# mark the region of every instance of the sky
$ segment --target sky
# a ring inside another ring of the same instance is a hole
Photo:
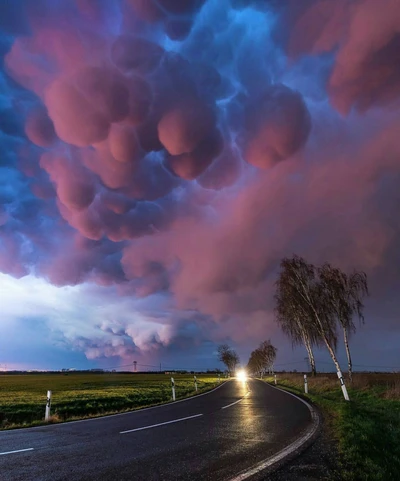
[[[281,258],[297,254],[314,263],[330,262],[348,272],[359,268],[367,273],[371,294],[365,305],[365,323],[351,340],[355,369],[399,368],[400,256],[400,0],[34,0],[0,1],[0,369],[116,368],[137,362],[140,369],[155,367],[198,369],[219,367],[215,346],[225,341],[238,350],[244,365],[250,353],[262,340],[270,338],[278,350],[276,369],[305,369],[305,351],[291,346],[274,321],[274,293]],[[333,369],[324,350],[316,353],[319,370]],[[344,350],[339,346],[339,358],[344,362]]]

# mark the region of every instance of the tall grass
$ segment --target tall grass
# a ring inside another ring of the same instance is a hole
[[[374,393],[388,399],[395,399],[400,400],[400,373],[383,373],[354,373],[352,384],[346,381],[346,385],[349,390],[364,391],[373,390]],[[339,382],[336,373],[321,373],[314,377],[307,376],[309,390],[314,389],[317,393],[335,391],[339,386]],[[304,387],[304,379],[302,374],[294,373],[278,373],[277,378],[284,382],[290,382],[290,384],[300,389]]]

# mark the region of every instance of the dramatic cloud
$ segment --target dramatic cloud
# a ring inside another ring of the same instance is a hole
[[[161,142],[168,152],[172,155],[178,155],[193,152],[201,141],[205,138],[207,134],[212,128],[214,123],[212,112],[200,101],[196,99],[188,99],[185,101],[181,101],[170,110],[164,113],[158,125],[158,135]]]
[[[246,108],[246,129],[247,143],[244,153],[245,160],[259,168],[271,167],[278,161],[286,159],[297,151],[307,140],[310,129],[310,117],[306,107],[300,95],[281,85],[276,85],[267,89],[261,96],[253,100]]]
[[[48,147],[56,140],[56,136],[53,123],[44,108],[39,107],[31,112],[27,118],[25,131],[28,138],[36,145],[40,147]]]
[[[10,293],[6,314],[17,323],[40,317],[45,335],[94,359],[160,355],[178,359],[182,351],[195,349],[199,356],[212,356],[214,343],[228,339],[251,348],[261,337],[280,336],[273,321],[273,291],[280,257],[297,253],[317,262],[330,261],[350,270],[355,266],[368,272],[373,296],[368,306],[367,322],[387,333],[396,329],[394,298],[399,277],[400,226],[397,220],[399,207],[400,155],[400,9],[397,0],[386,0],[384,9],[377,0],[292,0],[276,1],[254,0],[58,0],[0,2],[0,262],[1,280]],[[18,307],[18,285],[41,290],[37,300],[25,296],[27,308]],[[62,316],[51,317],[52,301],[62,303]]]

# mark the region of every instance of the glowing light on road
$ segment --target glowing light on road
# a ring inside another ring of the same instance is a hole
[[[247,375],[245,371],[246,370],[239,370],[236,375],[236,378],[240,381],[245,382],[247,379]]]

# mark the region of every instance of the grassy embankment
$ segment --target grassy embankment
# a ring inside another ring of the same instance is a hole
[[[344,401],[336,374],[318,374],[316,378],[308,377],[309,393],[307,397],[323,410],[329,431],[337,441],[340,459],[338,464],[340,477],[344,480],[361,481],[366,480],[383,481],[400,480],[400,374],[382,373],[355,373],[352,385],[347,383],[351,402]],[[303,375],[277,373],[278,386],[299,394],[304,394],[304,384]],[[272,382],[273,378],[268,378],[267,382]]]
[[[47,390],[52,390],[51,421],[56,422],[127,411],[171,401],[171,375],[160,374],[124,373],[56,373],[52,374],[38,373],[15,375],[0,375],[0,429],[5,429],[30,426],[44,423],[44,418]],[[186,375],[174,374],[177,400],[196,394],[193,375]],[[214,375],[197,375],[198,393],[204,392],[211,389],[217,385],[219,379]]]

